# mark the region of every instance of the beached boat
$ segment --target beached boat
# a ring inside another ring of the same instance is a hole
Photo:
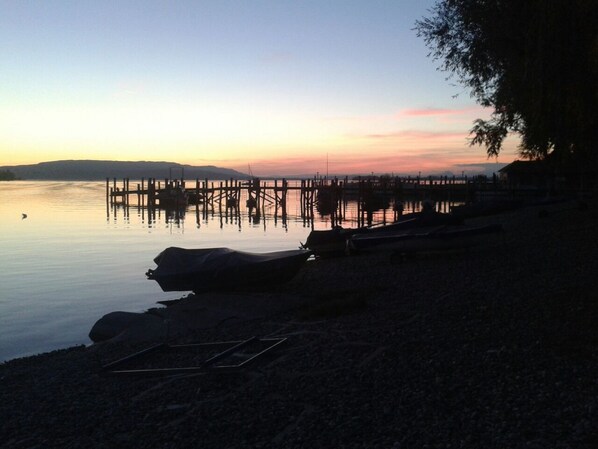
[[[452,207],[450,212],[456,216],[466,218],[471,218],[483,216],[494,215],[517,209],[523,206],[523,202],[519,200],[500,198],[480,202],[474,202]]]
[[[351,251],[370,251],[387,250],[404,253],[466,249],[489,241],[489,237],[501,233],[503,229],[501,224],[490,224],[492,225],[474,226],[459,225],[453,226],[438,226],[407,230],[383,234],[359,234],[351,236],[348,242],[348,246]]]
[[[159,284],[163,291],[192,291],[196,292],[217,291],[236,291],[261,289],[290,280],[299,270],[310,255],[310,251],[300,249],[263,253],[252,253],[232,250],[228,248],[186,249],[175,247],[169,247],[160,253],[154,260],[157,265],[156,269],[149,269],[146,274],[148,279],[155,280]]]
[[[416,229],[433,226],[456,225],[461,224],[463,219],[450,214],[446,214],[433,211],[427,211],[407,214],[397,221],[386,225],[381,225],[368,227],[352,228],[345,228],[338,226],[329,230],[312,230],[303,246],[320,256],[331,256],[345,254],[347,247],[347,241],[354,235],[384,235],[412,229]]]

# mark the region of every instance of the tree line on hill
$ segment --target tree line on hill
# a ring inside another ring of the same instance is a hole
[[[16,180],[17,178],[15,174],[9,170],[0,170],[0,181],[7,181]]]
[[[29,180],[54,180],[85,181],[104,180],[108,178],[129,178],[133,179],[150,178],[163,179],[168,178],[205,179],[215,180],[232,178],[239,179],[249,179],[248,175],[235,170],[213,166],[197,166],[185,165],[171,162],[123,161],[67,160],[69,161],[56,161],[27,165],[21,165],[0,167],[0,180],[24,179]]]

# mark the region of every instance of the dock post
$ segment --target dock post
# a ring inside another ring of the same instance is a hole
[[[148,180],[148,206],[155,207],[156,186],[156,178],[152,178]]]
[[[300,185],[300,212],[304,225],[305,225],[307,213],[307,204],[306,197],[307,193],[306,188],[307,181],[305,180],[301,180]]]
[[[219,184],[219,202],[218,200],[219,208],[219,212],[221,216],[222,210],[222,194],[223,188],[223,184],[222,180]]]
[[[258,178],[254,178],[254,189],[256,197],[256,212],[259,217],[260,213],[260,204],[261,200],[260,196],[260,179]]]
[[[358,227],[361,227],[363,222],[363,211],[362,204],[364,193],[363,181],[361,177],[362,176],[359,176],[358,181],[358,188],[357,209],[357,215]]]
[[[282,198],[282,214],[283,226],[286,227],[287,204],[288,182],[284,177],[282,180],[283,185]]]
[[[284,177],[282,180],[282,189],[283,187],[282,196],[282,205],[284,211],[285,209],[285,216],[286,214],[286,201],[288,190],[288,182]]]

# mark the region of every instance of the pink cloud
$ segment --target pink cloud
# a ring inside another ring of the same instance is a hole
[[[400,115],[405,116],[430,116],[455,114],[461,112],[460,110],[456,110],[437,108],[426,108],[424,109],[407,109],[400,112]]]
[[[365,136],[366,138],[383,140],[388,139],[458,139],[460,138],[465,139],[468,135],[463,132],[428,131],[412,130],[407,130],[403,131],[399,131],[391,133],[377,134],[369,134]]]
[[[379,153],[374,149],[366,149],[360,154],[344,153],[340,151],[329,154],[328,162],[325,154],[320,157],[302,157],[298,156],[264,160],[257,160],[251,163],[252,172],[257,176],[264,176],[275,175],[284,176],[303,175],[312,176],[318,173],[323,176],[328,170],[329,176],[351,174],[385,173],[404,174],[409,173],[426,175],[452,169],[459,164],[487,162],[484,153],[471,148],[456,149],[442,148],[428,148]],[[233,167],[246,172],[247,166]],[[463,170],[459,168],[456,172]]]
[[[463,169],[461,164],[482,164],[488,162],[485,150],[481,148],[468,146],[469,128],[451,126],[444,130],[438,127],[428,130],[416,128],[383,133],[357,134],[345,136],[345,143],[334,144],[321,149],[321,153],[315,154],[315,149],[281,149],[279,157],[258,159],[254,158],[249,161],[254,175],[263,177],[273,175],[284,176],[325,174],[328,170],[329,176],[351,174],[385,173],[404,174],[419,174],[426,175],[448,171],[460,174]],[[506,146],[500,160],[510,162],[517,142]],[[237,167],[240,171],[247,171],[247,162],[239,161]]]
[[[450,116],[468,114],[475,113],[479,114],[483,113],[487,111],[487,109],[477,105],[454,109],[442,108],[433,108],[433,107],[417,109],[406,109],[399,112],[399,116],[402,117],[409,116],[407,117],[438,116]]]

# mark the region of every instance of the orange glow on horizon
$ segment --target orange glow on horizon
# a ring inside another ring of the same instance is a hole
[[[72,159],[169,161],[193,165],[212,165],[247,172],[249,167],[258,176],[315,174],[324,172],[343,174],[384,173],[403,173],[461,171],[457,166],[464,164],[487,164],[484,149],[468,147],[467,136],[474,118],[487,115],[489,111],[474,105],[458,109],[428,108],[403,110],[397,114],[373,116],[322,117],[299,113],[277,115],[271,111],[258,113],[242,108],[230,113],[221,106],[200,107],[189,104],[163,106],[149,103],[117,109],[105,106],[18,109],[0,108],[0,147],[3,156],[0,165],[33,164],[46,161]],[[500,159],[510,162],[515,156],[514,145],[508,144]]]

